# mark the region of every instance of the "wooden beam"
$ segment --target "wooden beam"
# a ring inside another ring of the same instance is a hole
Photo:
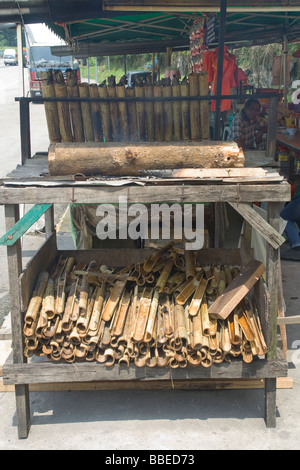
[[[285,241],[285,238],[281,235],[262,217],[249,205],[246,203],[238,204],[240,203],[229,203],[239,214],[243,216],[246,221],[254,228],[258,231],[263,238],[276,249],[280,247]]]

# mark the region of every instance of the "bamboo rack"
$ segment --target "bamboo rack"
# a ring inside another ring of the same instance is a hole
[[[240,272],[239,266],[208,265],[202,266],[195,260],[194,252],[181,250],[170,243],[153,252],[144,262],[116,270],[95,261],[85,264],[76,262],[73,257],[60,257],[51,269],[40,273],[24,317],[24,353],[27,358],[35,355],[46,356],[53,361],[96,361],[110,367],[116,364],[127,367],[133,362],[136,366],[183,368],[188,365],[209,368],[213,363],[230,362],[238,358],[248,363],[253,361],[254,356],[264,356],[267,351],[255,303],[247,295],[224,321],[211,317],[208,313],[209,307]]]
[[[66,73],[66,81],[62,74],[55,70],[50,70],[42,84],[45,97],[96,98],[104,99],[115,98],[124,98],[128,101],[117,101],[63,102],[45,103],[45,108],[47,115],[47,123],[50,142],[126,142],[130,141],[165,142],[188,140],[198,141],[210,139],[209,132],[209,102],[205,100],[200,102],[196,100],[177,100],[181,97],[194,97],[208,95],[208,82],[207,73],[197,74],[191,74],[180,82],[176,77],[171,81],[169,77],[152,84],[151,76],[145,83],[137,80],[133,87],[126,87],[126,76],[122,77],[118,84],[113,76],[108,77],[107,84],[105,79],[101,84],[90,84],[86,83],[78,84],[76,75],[70,68]],[[51,107],[57,114],[56,119],[54,112],[49,116]],[[161,97],[165,101],[150,101]],[[53,132],[56,126],[61,132]],[[54,88],[49,87],[54,82]]]

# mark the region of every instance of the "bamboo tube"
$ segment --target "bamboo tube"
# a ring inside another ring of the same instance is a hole
[[[44,105],[49,138],[51,144],[52,143],[61,142],[61,137],[59,125],[59,120],[57,106],[57,102],[45,102]],[[40,72],[40,76],[41,80],[43,97],[50,98],[55,97],[55,92],[51,70],[44,72]]]
[[[106,102],[100,102],[100,109],[104,134],[103,139],[105,142],[109,142],[113,141],[112,134],[112,123],[110,113],[110,103]],[[103,84],[102,84],[98,86],[98,96],[101,98],[107,99],[109,97],[108,93],[108,89],[107,85]]]
[[[128,142],[129,140],[129,129],[128,120],[127,107],[127,103],[125,102],[119,102],[118,105],[119,116],[120,122],[121,136],[121,140]],[[125,96],[125,85],[120,85],[120,84],[116,86],[116,96],[120,98],[126,97]]]
[[[199,101],[193,100],[190,103],[190,118],[191,140],[194,141],[201,141],[200,115],[200,108]],[[191,73],[189,76],[189,84],[190,96],[199,96],[199,78],[197,73]]]
[[[85,141],[87,142],[91,142],[95,140],[94,138],[94,134],[92,117],[91,106],[89,102],[80,102],[82,117],[84,131]],[[80,83],[78,87],[79,91],[79,96],[83,98],[88,98],[89,96],[89,84],[86,82],[82,82],[84,83]]]
[[[82,116],[81,107],[79,102],[70,102],[69,105],[70,115],[73,134],[73,141],[78,142],[85,142],[84,136],[83,121]],[[67,69],[66,74],[66,79],[67,93],[69,97],[75,98],[79,97],[79,91],[77,74],[77,70],[73,69]]]
[[[201,133],[201,137],[204,141],[210,139],[209,114],[209,100],[200,100],[200,119]],[[204,71],[199,73],[199,92],[200,96],[208,96],[209,92],[208,75],[206,71]]]
[[[151,307],[149,313],[144,339],[145,342],[149,342],[153,339],[156,316],[158,307],[159,297],[159,293],[157,289],[157,287],[154,291],[151,303]]]
[[[220,276],[220,266],[214,266],[213,269],[212,279],[210,280],[210,284],[214,289],[218,287]]]
[[[145,104],[146,126],[146,140],[149,142],[154,142],[155,138],[154,114],[154,105],[152,101],[147,101]],[[144,93],[145,97],[150,98],[153,96],[153,85],[145,85],[144,88]]]
[[[151,272],[154,267],[158,261],[159,261],[163,254],[165,254],[173,245],[172,241],[158,250],[156,254],[152,255],[149,256],[143,264],[143,267],[144,271],[148,273]]]
[[[163,109],[163,103],[160,101],[155,101],[154,104],[154,114],[155,136],[155,141],[160,142],[164,141],[164,130]],[[162,86],[158,84],[153,86],[153,96],[157,98],[162,97]]]
[[[202,321],[201,317],[201,313],[199,310],[196,315],[192,317],[191,321],[192,327],[192,348],[195,350],[200,350],[200,349],[203,345]]]
[[[87,274],[86,274],[82,276],[80,292],[79,297],[79,315],[81,316],[86,314],[87,306],[88,305],[89,289],[87,279]]]
[[[153,288],[144,288],[141,298],[140,297],[139,307],[136,320],[135,330],[132,339],[135,343],[136,342],[142,341],[144,336],[147,323],[148,317],[150,311],[153,292]]]
[[[57,106],[61,139],[62,142],[72,142],[73,138],[72,133],[71,123],[69,111],[69,104],[66,102],[61,102],[57,101]],[[63,74],[61,70],[54,70],[52,74],[53,78],[55,93],[56,98],[65,98],[68,96]]]
[[[105,306],[102,315],[103,320],[105,321],[109,321],[112,317],[115,310],[118,304],[121,295],[125,286],[127,279],[123,280],[117,280],[114,285],[106,305]]]
[[[92,119],[94,136],[95,142],[103,142],[103,136],[102,121],[100,107],[99,102],[93,101],[91,103],[91,107]],[[92,98],[97,98],[99,97],[98,90],[98,85],[96,84],[90,84],[89,87],[89,96]]]
[[[163,104],[163,108],[164,130],[164,140],[169,142],[172,141],[173,135],[173,123],[172,102],[170,101],[164,101]],[[163,86],[162,89],[162,94],[164,98],[171,98],[172,94],[172,92],[171,85],[167,86]]]
[[[180,101],[174,101],[172,104],[173,123],[174,141],[181,141],[182,139],[182,133],[181,112],[181,106]],[[172,88],[172,96],[175,97],[180,97],[180,87],[179,83],[178,83],[173,80],[171,90]]]
[[[231,349],[230,333],[229,331],[228,324],[227,320],[225,320],[221,322],[221,330],[220,345],[222,350],[226,353],[230,351]]]
[[[202,303],[200,309],[201,318],[202,322],[203,331],[203,335],[208,336],[209,336],[210,328],[210,322],[208,312],[207,302],[206,300],[206,296],[204,293]]]
[[[189,280],[195,277],[196,275],[195,268],[194,255],[193,251],[189,250],[185,250],[185,265],[186,279]]]
[[[190,140],[191,137],[190,132],[190,103],[187,99],[187,101],[182,100],[184,101],[181,101],[181,110],[182,132],[182,139],[185,141]],[[180,90],[181,94],[182,97],[186,97],[189,96],[189,84],[184,80],[183,80],[180,86]]]
[[[55,312],[55,308],[54,287],[54,283],[52,279],[48,279],[48,283],[44,293],[43,303],[45,312],[47,316],[47,319],[51,319],[54,318]]]
[[[171,258],[166,264],[159,277],[156,283],[156,288],[158,289],[159,293],[162,293],[163,291],[170,274],[172,270],[174,262]]]
[[[120,336],[122,334],[127,314],[128,311],[131,298],[131,292],[124,291],[120,300],[119,306],[117,314],[115,318],[114,324],[112,328],[112,335],[116,336]]]
[[[226,265],[225,267],[224,265],[224,269],[226,284],[229,285],[232,281],[232,276],[230,266]]]
[[[176,302],[181,305],[184,305],[191,296],[193,295],[199,284],[199,282],[196,278],[192,278],[188,283],[183,289],[177,296],[176,298]]]
[[[64,313],[62,320],[62,330],[65,332],[69,332],[71,329],[71,323],[70,318],[72,314],[74,306],[76,295],[77,285],[77,281],[73,281],[70,290],[66,303]]]
[[[140,141],[145,141],[146,139],[146,124],[145,117],[146,119],[145,112],[145,103],[142,101],[137,101],[136,104],[137,127],[138,139]],[[143,98],[144,96],[144,90],[143,86],[135,86],[135,97],[139,98]]]
[[[94,308],[97,291],[98,290],[91,287],[90,287],[88,291],[89,292],[88,299],[85,305],[85,307],[81,312],[81,314],[78,319],[76,325],[78,330],[81,337],[86,335],[88,329],[90,318],[92,314]],[[84,298],[85,296],[86,288],[84,283],[83,287],[84,293]],[[80,304],[80,299],[79,302]]]
[[[196,289],[189,307],[189,313],[192,317],[193,316],[197,315],[198,311],[200,308],[202,300],[205,294],[205,292],[208,282],[208,280],[202,277],[200,280],[198,287]]]
[[[39,274],[36,284],[34,292],[32,297],[29,303],[25,316],[25,322],[30,324],[36,320],[38,316],[44,293],[48,283],[49,273],[44,271]]]
[[[99,329],[100,325],[100,320],[102,308],[103,306],[106,287],[106,283],[102,283],[101,287],[97,287],[97,289],[95,293],[95,301],[93,307],[92,315],[91,316],[87,334],[91,337],[96,335]]]
[[[111,121],[112,131],[112,140],[115,142],[120,141],[119,115],[118,108],[118,104],[115,102],[110,101],[112,102],[109,103]],[[114,78],[112,75],[108,80],[107,92],[109,98],[115,98],[116,96],[116,88]]]
[[[128,105],[128,110],[129,132],[129,139],[132,143],[137,141],[137,122],[136,109],[136,105],[135,101],[130,102],[129,100]],[[135,91],[134,87],[127,87],[125,91],[126,97],[130,98],[134,98],[135,96]]]

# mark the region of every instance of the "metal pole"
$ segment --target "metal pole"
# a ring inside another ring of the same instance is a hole
[[[22,32],[22,26],[19,22],[16,26],[17,39],[18,59],[18,64],[19,84],[19,90],[20,96],[24,97],[25,95],[24,75],[23,56]]]
[[[284,42],[284,46],[283,55],[284,59],[283,70],[284,91],[284,105],[287,110],[287,74],[288,76],[287,69],[288,51],[288,44],[287,37],[285,34],[283,38]]]
[[[227,0],[221,0],[220,17],[219,35],[218,42],[218,61],[217,68],[216,91],[216,95],[222,95],[222,82],[223,68],[224,50],[225,28],[226,22],[226,18]],[[221,126],[220,128],[221,108],[221,100],[217,98],[215,108],[215,117],[214,136],[214,140],[220,140],[220,132]]]

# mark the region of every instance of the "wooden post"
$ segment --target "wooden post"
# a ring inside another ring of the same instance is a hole
[[[218,59],[217,70],[216,91],[216,95],[219,96],[222,94],[222,84],[223,68],[224,50],[225,28],[226,22],[226,18],[227,0],[221,0],[220,17],[219,37],[218,44]],[[220,140],[220,133],[221,127],[220,129],[221,107],[221,99],[216,99],[215,112],[214,136],[214,140]]]
[[[11,246],[7,246],[8,271],[10,290],[11,318],[12,333],[13,363],[20,364],[27,362],[26,358],[24,357],[23,326],[21,307],[21,302],[19,290],[19,279],[22,269],[21,240],[19,240]],[[27,438],[30,427],[29,390],[29,385],[15,385],[15,390],[18,426],[18,438]],[[9,230],[19,219],[19,205],[7,204],[5,207],[6,230]]]
[[[23,166],[27,159],[31,158],[31,150],[30,127],[30,119],[29,106],[29,102],[24,99],[20,99],[19,112],[20,110],[20,127],[21,149],[21,162]]]
[[[279,96],[274,96],[270,98],[269,109],[268,125],[267,140],[267,158],[270,158],[275,159],[276,149],[276,136],[277,124],[278,106],[278,102]]]

